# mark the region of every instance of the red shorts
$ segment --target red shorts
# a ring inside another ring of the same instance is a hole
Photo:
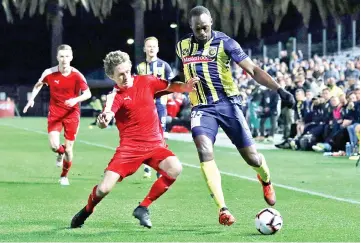
[[[64,127],[64,138],[70,141],[74,141],[76,137],[79,127],[80,120],[79,117],[67,118],[56,118],[48,117],[48,132],[49,134],[52,130],[53,131],[61,132],[63,127]]]
[[[152,150],[144,151],[138,150],[134,148],[125,146],[121,147],[118,147],[116,152],[105,170],[112,171],[118,174],[123,178],[125,178],[135,173],[142,164],[146,164],[148,165],[157,171],[159,171],[159,163],[168,157],[175,156],[170,150],[164,147],[157,147]]]

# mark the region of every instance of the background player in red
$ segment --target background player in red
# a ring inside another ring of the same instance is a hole
[[[133,212],[133,216],[139,220],[141,225],[148,228],[152,226],[149,215],[148,206],[165,192],[175,181],[177,177],[181,172],[182,166],[177,157],[168,149],[165,143],[162,130],[157,113],[156,107],[153,100],[156,92],[163,90],[167,90],[171,92],[189,92],[193,89],[193,85],[197,82],[198,78],[195,78],[186,83],[173,83],[168,86],[168,81],[149,75],[131,76],[131,69],[132,65],[127,53],[119,51],[109,52],[105,58],[104,63],[105,72],[111,79],[115,81],[116,85],[112,93],[107,96],[107,101],[103,113],[98,116],[98,124],[101,128],[105,128],[113,117],[115,117],[117,129],[119,130],[120,142],[113,157],[105,170],[104,176],[100,184],[94,187],[89,197],[87,205],[74,216],[71,222],[71,228],[81,227],[86,219],[91,215],[96,205],[110,192],[117,182],[136,172],[142,164],[146,164],[150,166],[162,175],[155,181],[148,194],[140,204]]]
[[[62,172],[59,181],[61,185],[69,185],[69,181],[67,175],[72,164],[73,158],[73,147],[76,135],[78,131],[80,116],[79,102],[85,101],[91,97],[91,93],[88,87],[85,77],[76,69],[69,65],[73,58],[72,48],[68,45],[60,45],[57,49],[57,54],[58,66],[53,67],[45,70],[33,89],[31,96],[26,106],[24,107],[23,112],[26,113],[29,108],[34,106],[34,100],[37,95],[45,83],[50,89],[50,100],[48,118],[48,127],[49,141],[51,149],[58,154],[56,164],[58,167],[62,166]],[[65,143],[60,146],[60,132],[64,126],[64,131]],[[81,95],[78,94],[82,91]]]

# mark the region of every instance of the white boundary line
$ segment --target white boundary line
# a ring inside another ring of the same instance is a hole
[[[342,198],[322,193],[312,191],[298,188],[285,185],[281,184],[273,183],[274,186],[281,188],[287,189],[289,190],[307,194],[321,197],[338,201],[345,202],[353,204],[360,204],[360,202],[352,199]],[[86,145],[98,147],[110,150],[115,151],[116,148],[109,146],[91,142],[83,140],[77,139],[77,142],[80,143],[86,144]],[[233,173],[226,172],[220,171],[220,173],[226,175],[246,180],[251,181],[257,182],[258,184],[258,180],[254,178]],[[16,126],[15,125],[0,123],[0,125],[10,127],[35,133],[46,135],[49,135],[45,132]],[[200,168],[200,166],[184,163],[182,161],[182,165],[193,168]]]

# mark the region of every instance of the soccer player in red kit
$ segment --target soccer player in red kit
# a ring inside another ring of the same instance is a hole
[[[91,93],[88,87],[85,77],[76,69],[69,65],[73,58],[72,49],[69,45],[60,45],[57,49],[57,54],[58,66],[53,67],[45,70],[33,89],[31,96],[26,106],[24,107],[23,112],[26,113],[29,108],[34,106],[34,100],[44,84],[50,87],[50,100],[48,118],[48,127],[49,141],[51,149],[58,154],[56,165],[59,167],[63,166],[59,181],[61,185],[69,185],[69,181],[67,176],[73,160],[73,147],[76,135],[78,131],[80,116],[79,102],[87,100],[91,97]],[[61,145],[60,142],[60,133],[63,127],[64,129],[65,144]],[[83,94],[79,95],[81,91]]]
[[[71,228],[75,228],[82,227],[85,221],[93,212],[95,207],[112,189],[116,183],[135,173],[142,164],[147,164],[162,175],[155,181],[148,194],[140,204],[133,212],[133,216],[139,220],[141,225],[148,228],[152,227],[148,209],[149,205],[167,191],[170,186],[174,183],[177,177],[181,172],[182,166],[177,157],[168,149],[165,143],[154,100],[155,93],[162,90],[166,90],[172,92],[189,92],[193,89],[193,85],[197,82],[198,78],[194,78],[185,83],[173,83],[169,85],[167,81],[156,77],[152,75],[147,75],[131,76],[131,69],[132,65],[128,53],[117,51],[108,53],[104,60],[104,69],[108,77],[115,81],[116,85],[112,93],[108,95],[106,105],[102,113],[98,117],[98,127],[105,128],[114,116],[119,131],[120,143],[113,157],[105,170],[104,176],[99,185],[95,186],[89,196],[87,205],[74,216],[71,222]]]

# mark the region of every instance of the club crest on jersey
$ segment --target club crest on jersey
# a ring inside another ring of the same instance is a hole
[[[210,47],[209,48],[209,54],[207,54],[211,57],[215,57],[217,53],[217,47],[212,46]]]
[[[185,48],[187,49],[183,49],[182,52],[182,56],[186,56],[189,55],[190,52],[189,49]]]

